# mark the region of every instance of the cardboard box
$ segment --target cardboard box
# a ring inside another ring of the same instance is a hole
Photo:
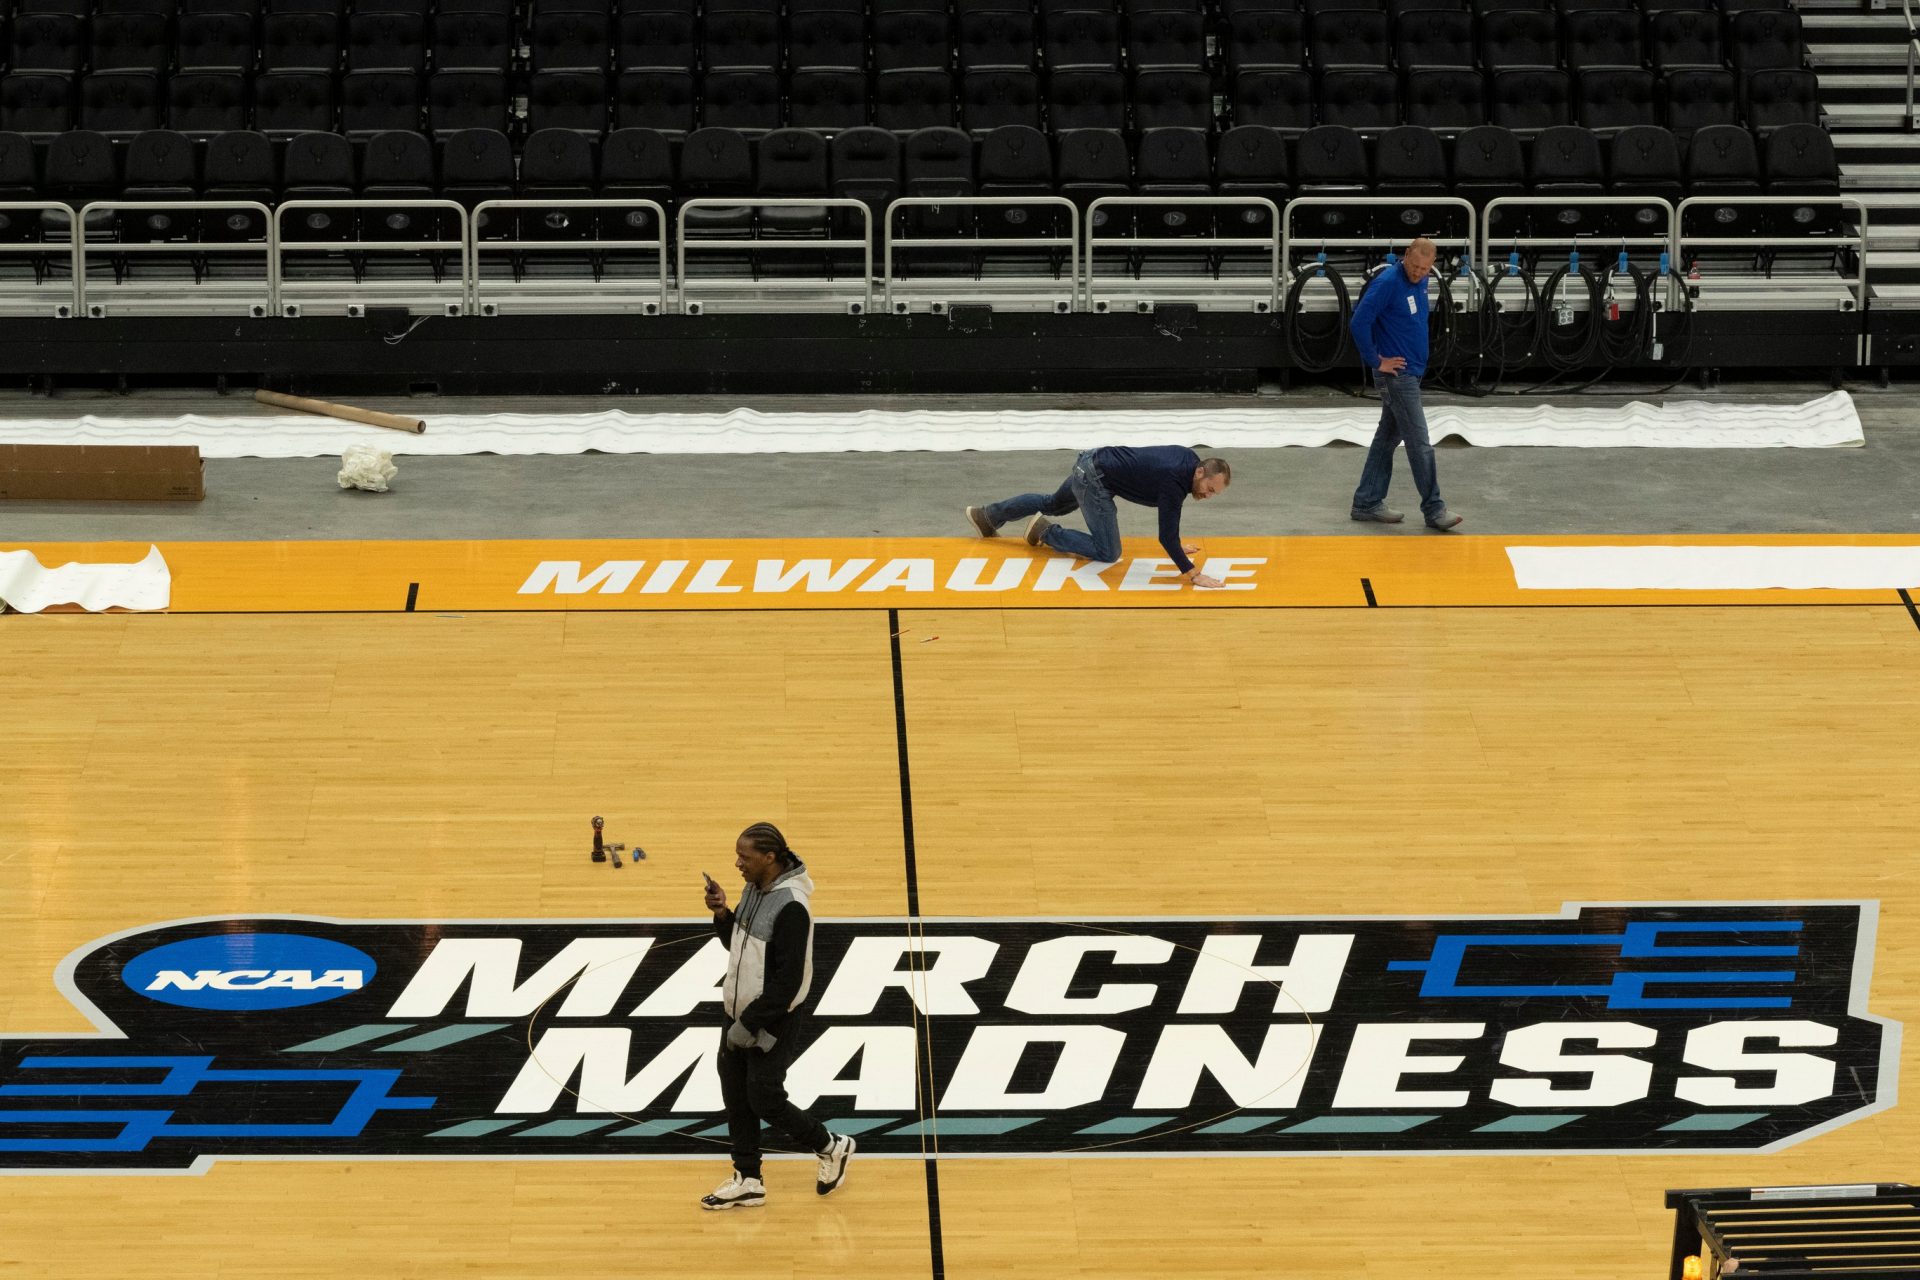
[[[198,446],[0,445],[0,499],[159,501],[198,501],[204,498],[203,469]]]

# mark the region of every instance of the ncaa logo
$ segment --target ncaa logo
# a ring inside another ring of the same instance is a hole
[[[148,999],[191,1008],[227,1011],[274,1010],[321,1003],[363,989],[372,979],[378,967],[367,953],[336,941],[292,934],[239,932],[188,939],[152,948],[125,964],[121,975],[125,985]]]

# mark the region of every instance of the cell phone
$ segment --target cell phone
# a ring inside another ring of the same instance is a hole
[[[712,888],[717,887],[716,883],[709,874],[702,871],[703,880],[708,888]]]

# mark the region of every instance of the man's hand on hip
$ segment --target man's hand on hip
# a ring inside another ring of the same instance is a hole
[[[1406,362],[1405,357],[1390,356],[1383,356],[1380,361],[1378,367],[1379,372],[1387,374],[1398,374],[1404,369]]]

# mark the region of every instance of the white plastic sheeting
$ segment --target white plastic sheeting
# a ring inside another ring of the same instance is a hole
[[[37,613],[54,606],[77,605],[92,612],[115,608],[134,610],[165,610],[170,603],[171,573],[159,549],[152,546],[140,562],[96,564],[72,562],[51,568],[42,565],[30,550],[0,551],[0,602],[21,613]]]
[[[397,455],[537,454],[714,454],[1061,450],[1116,444],[1202,444],[1222,450],[1369,442],[1380,412],[1372,402],[1314,408],[1283,401],[1180,410],[965,410],[817,412],[735,410],[724,414],[509,414],[428,416],[428,432],[418,436],[308,415],[284,416],[0,420],[0,443],[196,445],[209,458],[329,457],[368,443]],[[1863,445],[1862,425],[1848,393],[1836,392],[1803,404],[1706,403],[1687,399],[1603,407],[1431,404],[1427,413],[1434,439],[1455,436],[1479,446],[1694,448],[1825,448]]]
[[[1920,544],[1909,546],[1653,546],[1507,547],[1517,586],[1523,589],[1560,590],[1737,590],[1782,589],[1890,590],[1920,587]]]

